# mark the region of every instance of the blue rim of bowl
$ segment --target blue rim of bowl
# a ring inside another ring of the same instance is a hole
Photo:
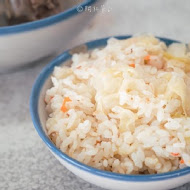
[[[88,6],[96,2],[98,0],[83,0],[85,1],[67,10],[55,15],[42,19],[39,20],[26,23],[12,26],[6,26],[0,27],[0,35],[5,35],[17,33],[33,30],[51,25],[59,22],[77,14],[79,14],[83,13],[83,11],[79,12],[78,10],[77,12],[77,7],[80,7],[82,11],[83,10],[84,10],[86,6]]]
[[[68,156],[56,147],[46,135],[44,131],[43,130],[40,120],[38,112],[38,106],[39,96],[42,88],[44,84],[47,79],[51,74],[55,66],[58,66],[63,64],[67,61],[72,57],[69,53],[69,49],[68,51],[66,51],[56,58],[42,70],[35,82],[34,86],[33,87],[30,99],[30,112],[31,116],[34,126],[38,133],[41,138],[54,154],[58,155],[57,156],[73,166],[90,173],[99,176],[115,180],[126,181],[147,182],[163,180],[166,180],[190,174],[190,167],[185,168],[170,172],[160,174],[148,175],[136,175],[120,174],[101,170],[88,166]],[[106,38],[100,39],[85,43],[89,50],[96,48],[102,47],[106,45],[107,41],[110,37]],[[163,38],[157,37],[162,41],[163,41],[168,45],[175,42],[179,42],[178,41],[165,38]],[[132,36],[128,35],[126,36],[115,36],[115,38],[120,39],[125,39],[130,37]]]

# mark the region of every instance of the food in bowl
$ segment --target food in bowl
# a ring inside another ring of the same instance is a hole
[[[38,19],[45,18],[45,17],[53,15],[58,13],[61,12],[61,7],[60,0],[30,0],[30,2],[33,12],[34,16],[36,20]]]
[[[69,0],[65,1],[59,0],[21,0],[13,1],[7,0],[0,4],[0,26],[8,26],[20,24],[27,22],[29,22],[41,19],[58,14],[80,3],[84,0],[73,1],[75,0]]]
[[[165,43],[151,36],[140,36],[124,40],[120,40],[112,38],[108,40],[107,46],[101,49],[96,49],[91,52],[85,53],[73,54],[71,66],[55,67],[52,77],[52,87],[46,91],[45,99],[48,116],[46,127],[48,135],[55,145],[62,151],[71,157],[90,166],[103,170],[125,174],[153,174],[167,172],[190,166],[190,104],[189,100],[190,92],[190,54],[187,45],[175,43],[167,47]]]

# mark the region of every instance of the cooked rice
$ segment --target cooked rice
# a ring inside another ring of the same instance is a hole
[[[102,49],[96,49],[89,53],[82,53],[73,55],[71,68],[67,66],[59,67],[55,67],[52,77],[53,88],[47,90],[45,99],[49,116],[46,124],[48,135],[58,148],[71,157],[90,166],[103,170],[125,174],[151,174],[167,172],[185,167],[190,166],[190,103],[189,99],[190,95],[190,55],[188,47],[183,44],[173,44],[168,47],[162,42],[151,36],[141,36],[123,40],[109,39],[106,47]]]

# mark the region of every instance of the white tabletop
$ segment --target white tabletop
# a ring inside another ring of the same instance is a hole
[[[32,86],[36,77],[40,71],[50,60],[45,60],[37,63],[37,64],[10,74],[6,74],[0,75],[0,163],[0,190],[19,190],[71,190],[100,190],[102,189],[85,182],[74,175],[62,166],[52,155],[47,149],[42,141],[37,134],[32,124],[29,112],[29,98]],[[165,1],[161,0],[108,0],[104,5],[92,22],[82,33],[77,36],[75,42],[68,45],[68,48],[86,41],[107,36],[118,35],[134,34],[147,32],[159,36],[171,38],[179,40],[183,42],[190,42],[190,0],[169,0]],[[177,189],[179,190],[190,190],[190,183],[184,186]]]

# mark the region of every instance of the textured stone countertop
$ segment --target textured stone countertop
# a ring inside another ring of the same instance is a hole
[[[35,131],[29,115],[29,97],[34,80],[41,70],[49,60],[44,60],[32,66],[7,74],[0,74],[0,189],[3,190],[64,190],[102,190],[100,188],[85,182],[74,175],[62,166],[53,156],[48,150]],[[167,37],[186,42],[190,41],[190,26],[189,22],[190,16],[190,0],[169,0],[165,1],[161,0],[150,1],[144,0],[108,0],[104,5],[107,10],[112,11],[103,13],[99,12],[92,22],[81,34],[77,36],[75,41],[68,46],[69,47],[90,40],[110,35],[129,34],[133,34],[145,32],[151,33],[158,36]],[[190,183],[181,187],[177,190],[190,190]]]

